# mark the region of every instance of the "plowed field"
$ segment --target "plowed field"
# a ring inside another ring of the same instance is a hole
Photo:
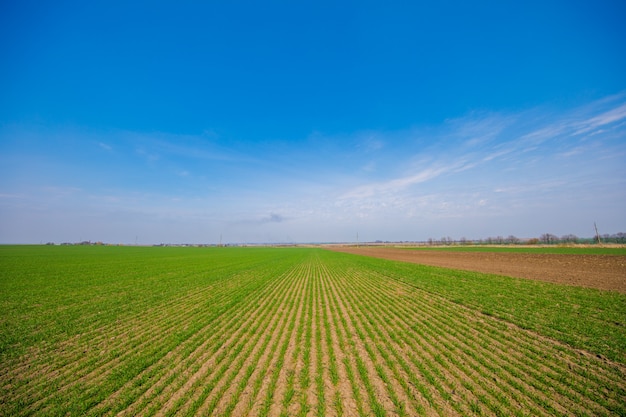
[[[563,284],[618,291],[626,294],[626,256],[598,255],[540,254],[518,253],[442,251],[428,250],[416,250],[386,247],[351,247],[329,246],[329,249],[342,252],[435,266],[497,274],[521,278],[533,279]]]
[[[3,338],[0,366],[0,416],[51,415],[160,416],[183,415],[260,416],[463,416],[472,415],[519,416],[624,415],[626,411],[626,367],[512,324],[400,280],[394,274],[368,268],[354,256],[313,249],[250,249],[198,250],[135,249],[134,255],[91,253],[74,262],[50,256],[27,268],[15,255],[0,264]]]

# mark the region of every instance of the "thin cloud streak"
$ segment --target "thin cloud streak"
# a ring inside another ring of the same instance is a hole
[[[583,127],[573,133],[576,135],[586,133],[599,127],[607,125],[626,118],[626,104],[625,104],[614,109],[608,111],[600,115],[591,118],[582,123]]]
[[[561,113],[553,112],[547,117],[545,109],[528,110],[517,114],[470,114],[466,119],[458,119],[430,135],[431,146],[426,151],[430,162],[425,164],[423,154],[412,155],[421,169],[416,172],[396,176],[384,181],[376,181],[356,186],[338,195],[337,205],[347,210],[354,210],[357,217],[372,219],[387,215],[408,218],[419,212],[442,216],[464,216],[478,215],[478,211],[504,214],[511,209],[511,215],[530,207],[549,207],[552,211],[563,205],[558,201],[575,201],[578,194],[593,192],[591,187],[598,187],[603,180],[595,161],[611,156],[608,167],[624,162],[626,147],[624,125],[617,123],[626,117],[626,105],[615,101],[600,100],[583,108]],[[436,145],[461,138],[460,146],[450,148]],[[594,142],[583,145],[586,139],[580,134],[594,131]],[[626,191],[615,189],[614,194],[618,200],[626,200]],[[616,173],[619,182],[626,183],[622,171]],[[588,179],[583,186],[579,178],[584,176]],[[484,185],[490,183],[499,184],[490,189]],[[575,164],[576,170],[565,164]],[[490,129],[497,125],[495,132]]]
[[[380,196],[401,191],[411,186],[428,181],[437,177],[450,170],[449,168],[428,168],[416,174],[391,180],[390,181],[373,183],[357,187],[340,196],[339,199],[362,198],[367,197]]]

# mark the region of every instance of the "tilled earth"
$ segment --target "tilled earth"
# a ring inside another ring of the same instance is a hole
[[[461,252],[442,250],[416,250],[386,247],[345,247],[336,246],[327,248],[337,251],[394,260],[441,267],[489,273],[521,278],[540,280],[556,283],[593,288],[604,290],[611,290],[626,293],[626,256],[600,255],[531,254],[525,253],[479,252]]]

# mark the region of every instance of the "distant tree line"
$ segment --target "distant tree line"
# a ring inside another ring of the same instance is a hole
[[[474,244],[497,245],[534,244],[591,244],[598,243],[596,237],[581,238],[573,234],[569,234],[559,237],[550,233],[546,233],[536,238],[522,239],[512,235],[505,237],[501,236],[489,237],[482,239],[469,239],[462,237],[458,240],[454,240],[450,237],[443,237],[439,239],[429,238],[426,243],[429,245],[451,245],[455,244],[466,245]],[[600,236],[601,243],[607,243],[626,244],[626,233],[621,232],[614,234],[605,234]]]

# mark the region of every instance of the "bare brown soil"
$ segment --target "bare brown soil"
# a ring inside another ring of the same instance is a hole
[[[485,252],[463,252],[440,250],[416,250],[386,247],[354,247],[328,246],[331,250],[380,258],[448,268],[481,272],[550,282],[606,290],[611,290],[626,293],[626,256],[596,255],[537,254],[519,253]]]

